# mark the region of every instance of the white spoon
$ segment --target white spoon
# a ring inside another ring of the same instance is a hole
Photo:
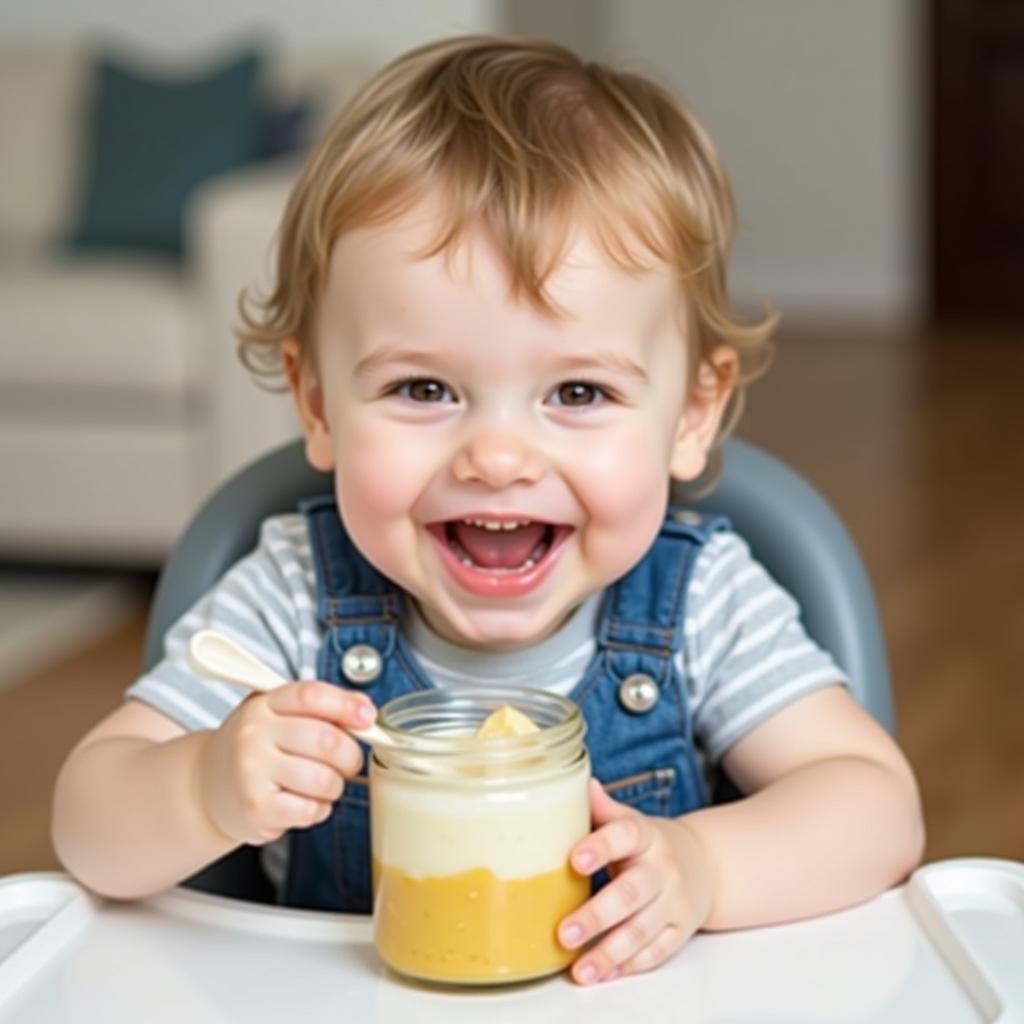
[[[264,692],[277,688],[288,681],[240,645],[224,634],[212,629],[204,629],[195,633],[190,640],[187,652],[188,662],[193,671],[202,676]],[[411,735],[399,738],[374,724],[365,727],[346,729],[351,734],[372,746],[419,749],[429,748],[429,743],[419,742]]]

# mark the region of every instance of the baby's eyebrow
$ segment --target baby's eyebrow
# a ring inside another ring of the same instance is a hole
[[[645,384],[650,380],[644,367],[625,354],[609,351],[596,350],[579,353],[553,354],[547,364],[551,371],[568,373],[577,372],[585,373],[599,369],[632,377]],[[444,353],[433,348],[415,347],[399,345],[388,345],[371,352],[358,361],[353,370],[355,377],[367,377],[394,363],[411,363],[441,370],[447,366]]]
[[[551,365],[553,369],[565,372],[601,369],[634,377],[645,384],[649,379],[645,368],[625,354],[598,350],[584,353],[560,355],[552,358]]]
[[[404,346],[388,345],[371,352],[358,361],[353,370],[354,377],[370,376],[390,364],[400,362],[427,364],[436,366],[444,361],[436,350],[425,348],[416,348]]]

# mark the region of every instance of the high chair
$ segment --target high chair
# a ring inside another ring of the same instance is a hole
[[[725,442],[723,475],[712,493],[686,505],[691,508],[725,513],[767,571],[799,601],[804,626],[812,638],[830,652],[852,681],[852,695],[891,733],[895,728],[887,655],[875,599],[861,559],[848,532],[824,498],[798,473],[753,444],[733,439]],[[233,564],[256,546],[261,521],[272,514],[295,511],[299,498],[332,491],[332,478],[307,466],[301,440],[269,452],[241,469],[212,495],[200,509],[166,561],[156,589],[147,630],[144,668],[149,669],[161,658],[163,633]],[[184,883],[203,890],[246,899],[274,900],[254,847],[242,847]]]

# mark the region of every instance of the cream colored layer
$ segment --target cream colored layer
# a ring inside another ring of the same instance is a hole
[[[556,870],[565,864],[572,846],[588,833],[590,824],[588,793],[589,765],[585,762],[571,774],[540,782],[527,781],[515,788],[492,793],[482,792],[481,788],[410,783],[377,773],[371,786],[371,810],[373,855],[383,864],[414,877],[446,876],[483,867],[502,879],[522,878]]]

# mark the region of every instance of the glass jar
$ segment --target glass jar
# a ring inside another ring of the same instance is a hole
[[[574,960],[576,952],[564,949],[556,938],[557,923],[589,898],[590,881],[573,870],[567,860],[574,845],[589,832],[589,759],[583,743],[586,722],[573,701],[544,691],[513,687],[460,686],[417,691],[385,704],[377,719],[383,729],[411,731],[430,742],[427,750],[374,749],[370,764],[375,945],[384,962],[402,974],[432,981],[468,984],[516,982],[557,972]],[[539,726],[537,733],[482,739],[473,735],[485,718],[503,705],[512,705]]]

